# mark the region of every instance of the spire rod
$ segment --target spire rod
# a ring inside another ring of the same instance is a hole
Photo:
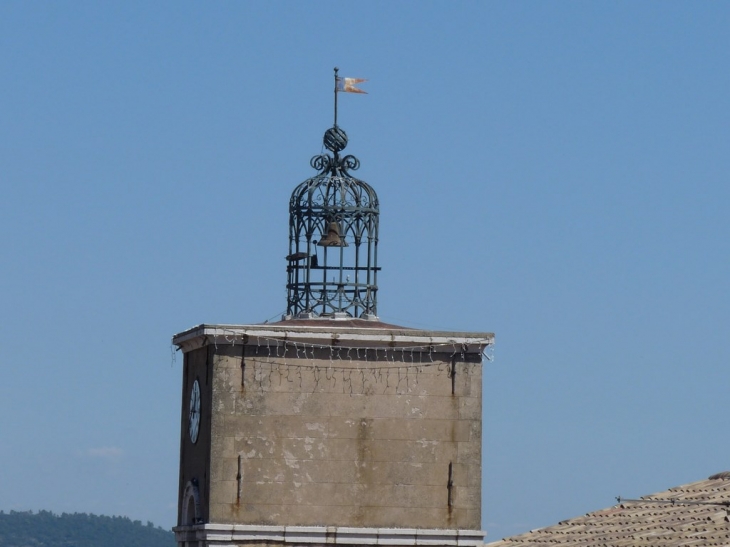
[[[338,74],[339,68],[334,66],[334,123],[334,127],[337,127],[337,106],[338,84]]]

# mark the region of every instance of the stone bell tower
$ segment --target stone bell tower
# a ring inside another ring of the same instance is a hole
[[[184,353],[177,543],[182,547],[341,545],[445,545],[480,546],[485,536],[481,529],[481,437],[482,355],[494,342],[492,333],[422,331],[380,322],[377,313],[378,198],[372,187],[350,174],[360,166],[354,155],[341,155],[347,144],[346,133],[336,124],[325,132],[324,145],[330,153],[313,157],[311,164],[318,173],[296,187],[291,197],[287,265],[288,311],[279,323],[246,325],[199,325],[174,336],[173,341]]]

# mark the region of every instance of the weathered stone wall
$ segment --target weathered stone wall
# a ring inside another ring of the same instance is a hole
[[[209,514],[204,517],[211,522],[279,525],[480,529],[481,443],[481,362],[479,354],[424,353],[392,350],[289,349],[238,345],[215,346],[212,358],[212,395]],[[455,358],[455,376],[450,371]]]

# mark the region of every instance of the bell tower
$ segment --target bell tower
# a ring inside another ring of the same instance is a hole
[[[288,294],[287,313],[288,318],[337,317],[354,317],[374,320],[377,315],[377,258],[379,207],[377,195],[370,185],[352,176],[350,172],[359,169],[359,160],[352,155],[340,155],[347,145],[347,134],[336,125],[325,132],[323,144],[332,154],[315,155],[309,164],[319,172],[296,187],[290,201],[288,276],[287,290]]]
[[[342,155],[348,136],[335,124],[325,132],[324,145],[329,152],[314,157],[310,163],[317,173],[296,187],[291,195],[287,265],[287,313],[276,323],[230,325],[202,324],[175,335],[172,341],[183,353],[178,524],[174,530],[179,547],[363,545],[400,546],[419,545],[481,547],[485,534],[481,530],[481,435],[482,359],[495,340],[492,333],[427,331],[383,323],[378,317],[377,297],[379,204],[374,188],[350,174],[360,166],[354,155]],[[335,73],[335,92],[353,90],[350,82]]]

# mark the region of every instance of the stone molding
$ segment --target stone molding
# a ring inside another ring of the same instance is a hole
[[[304,546],[309,547],[333,545],[348,546],[368,545],[390,547],[406,546],[459,547],[483,547],[485,532],[476,530],[375,528],[287,526],[242,525],[236,524],[200,524],[191,526],[180,526],[173,528],[178,544],[199,547],[230,547],[242,545],[270,545],[281,544],[291,547]]]

